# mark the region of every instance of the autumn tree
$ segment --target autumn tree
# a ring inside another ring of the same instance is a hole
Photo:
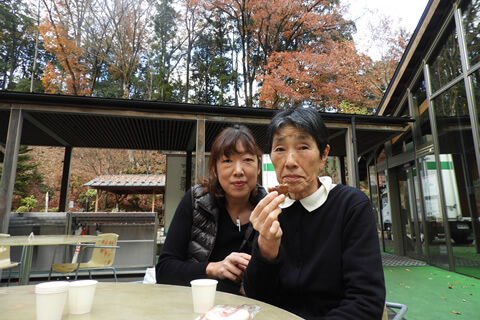
[[[370,31],[363,36],[370,45],[367,51],[368,55],[363,56],[363,71],[358,80],[363,83],[364,91],[365,104],[371,108],[375,108],[380,102],[389,84],[407,46],[410,39],[410,34],[402,27],[390,17],[386,15],[381,15],[373,11],[371,15],[377,18],[369,20],[368,29]]]
[[[275,0],[267,2],[255,0],[235,1],[220,1],[212,0],[211,6],[226,13],[235,24],[240,38],[243,59],[242,63],[246,106],[253,106],[255,97],[254,87],[257,83],[260,87],[260,105],[267,107],[284,107],[302,100],[306,100],[318,104],[336,105],[345,98],[352,100],[358,99],[361,94],[357,85],[344,85],[358,73],[357,68],[349,70],[347,68],[356,66],[356,53],[350,35],[354,30],[352,22],[344,20],[338,0],[319,0],[306,2],[298,0]],[[333,68],[340,68],[344,73],[334,74]],[[342,61],[333,61],[339,57]],[[355,60],[350,61],[345,56]],[[336,94],[339,89],[341,94]],[[338,97],[332,97],[331,93]]]
[[[331,40],[324,43],[323,47],[318,49],[310,48],[303,49],[299,52],[274,52],[271,56],[268,63],[265,67],[265,73],[259,78],[262,82],[261,95],[261,102],[265,107],[278,108],[287,108],[292,106],[307,105],[324,111],[337,109],[343,101],[360,101],[362,96],[362,88],[358,80],[357,67],[361,61],[356,52],[351,41],[336,42]]]
[[[376,16],[377,30],[372,29],[372,45],[379,41],[391,44],[377,61],[359,53],[352,40],[355,25],[344,18],[340,0],[273,0],[268,2],[257,0],[183,0],[179,2],[164,0],[153,2],[149,0],[42,0],[43,18],[41,26],[43,43],[51,56],[42,53],[43,59],[49,60],[43,79],[47,92],[123,98],[154,99],[166,101],[178,101],[282,108],[301,104],[338,111],[350,110],[352,106],[367,107],[375,106],[384,91],[408,40],[408,35],[403,31],[394,30],[388,22]],[[3,32],[0,36],[3,59],[0,64],[3,69],[3,86],[12,81],[8,79],[6,66],[12,61],[6,55],[12,52],[2,39]],[[30,49],[21,49],[21,43],[11,45],[27,57]],[[4,7],[0,6],[0,23],[6,23],[2,16]],[[30,66],[25,62],[20,68],[28,70]],[[15,74],[28,74],[16,68]],[[20,19],[19,13],[11,19]],[[13,4],[20,0],[7,0]],[[15,85],[26,87],[26,83]]]
[[[58,64],[53,63],[49,63],[45,71],[43,81],[46,93],[61,93],[63,92],[74,95],[91,95],[91,88],[87,75],[88,71],[88,67],[83,57],[83,50],[81,46],[82,36],[82,28],[85,21],[85,17],[87,13],[89,1],[85,2],[79,0],[75,1],[65,0],[42,0],[47,14],[47,18],[39,28],[43,35],[43,39],[46,49],[55,54]]]
[[[89,17],[86,21],[84,30],[85,38],[83,44],[85,60],[89,62],[90,84],[92,89],[92,93],[96,91],[98,79],[104,76],[104,70],[109,58],[111,50],[113,44],[112,21],[106,18],[107,1],[96,1],[91,4]]]
[[[143,0],[114,0],[106,6],[107,12],[107,19],[112,22],[113,44],[111,48],[112,54],[109,63],[109,68],[111,73],[120,80],[122,87],[123,94],[122,98],[126,99],[130,97],[130,93],[133,77],[139,65],[142,54],[146,48],[147,32],[148,25],[147,20],[152,5],[148,2]]]
[[[40,27],[46,49],[54,54],[56,59],[50,62],[46,68],[43,81],[48,93],[66,93],[74,95],[93,95],[99,79],[107,61],[112,44],[112,22],[106,15],[106,9],[107,1],[81,0],[42,0],[46,17]]]
[[[334,108],[344,101],[358,101],[361,96],[361,89],[357,82],[359,58],[350,35],[354,29],[352,23],[343,19],[338,1],[322,0],[309,2],[282,0],[277,0],[261,6],[256,6],[254,14],[255,28],[255,39],[258,44],[257,49],[258,58],[263,62],[257,78],[260,83],[260,104],[265,107],[281,108],[305,103],[318,108]]]

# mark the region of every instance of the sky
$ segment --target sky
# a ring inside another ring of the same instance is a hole
[[[392,18],[393,23],[400,23],[408,32],[413,33],[419,21],[428,2],[428,0],[341,0],[341,3],[350,5],[348,17],[356,21],[357,29],[357,34],[354,35],[354,40],[356,43],[359,50],[370,55],[375,55],[374,51],[370,50],[369,52],[370,45],[366,32],[367,25],[370,20],[374,21],[375,15],[368,10],[376,10],[381,15],[386,15]]]

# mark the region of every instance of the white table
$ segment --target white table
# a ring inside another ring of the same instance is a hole
[[[21,285],[25,285],[29,283],[33,253],[33,247],[43,245],[59,245],[94,242],[95,242],[101,238],[99,236],[85,235],[36,235],[32,236],[13,236],[2,238],[0,238],[0,245],[15,246],[24,246],[25,248],[22,258],[22,263],[20,267],[20,271],[19,282]]]
[[[134,320],[164,319],[179,320],[188,319],[193,320],[200,315],[193,312],[191,287],[152,284],[99,282],[97,286],[94,300],[91,312],[84,315],[69,315],[67,307],[62,318],[70,320]],[[0,288],[0,311],[1,319],[24,320],[30,320],[35,319],[36,298],[33,285],[28,286],[6,287]],[[236,306],[246,304],[261,306],[260,312],[252,320],[274,320],[301,319],[301,318],[280,308],[246,297],[217,291],[215,299],[215,305],[232,305]]]

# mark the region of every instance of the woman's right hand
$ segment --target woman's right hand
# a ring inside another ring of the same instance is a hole
[[[218,262],[212,262],[207,265],[206,272],[207,277],[211,278],[220,279],[229,279],[235,282],[239,282],[243,280],[243,274],[250,260],[251,256],[246,253],[237,252],[233,252],[223,260]]]
[[[271,260],[277,258],[280,246],[281,238],[283,234],[278,218],[282,210],[278,205],[285,200],[285,195],[281,194],[280,195],[275,191],[269,194],[257,204],[250,217],[250,221],[259,234],[258,243],[261,254],[267,259]]]

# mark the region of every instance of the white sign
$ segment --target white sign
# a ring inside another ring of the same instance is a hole
[[[275,171],[272,163],[270,158],[268,154],[264,154],[262,157],[262,185],[267,191],[269,187],[274,187],[278,185],[279,184],[277,180]]]
[[[186,155],[182,154],[168,154],[166,161],[166,179],[165,188],[164,221],[164,230],[168,232],[168,228],[178,205],[187,190],[185,190],[186,168]],[[191,173],[192,180],[191,185],[193,186],[195,182],[195,156],[192,156],[192,175]],[[208,172],[208,157],[206,154],[204,166],[206,174]]]

